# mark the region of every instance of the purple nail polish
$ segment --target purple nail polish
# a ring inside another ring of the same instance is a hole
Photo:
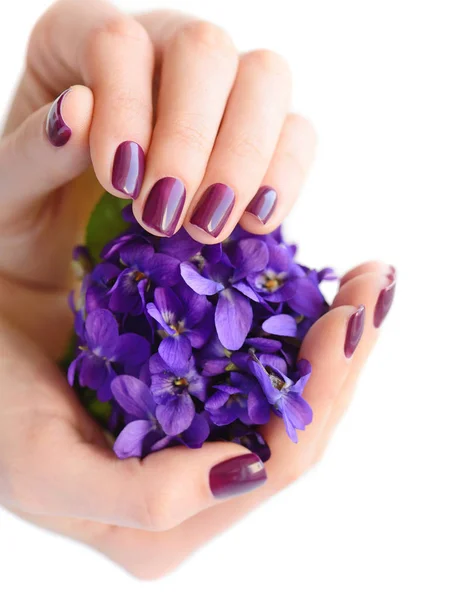
[[[197,226],[214,237],[218,237],[225,225],[227,220],[233,209],[235,202],[235,195],[232,189],[224,184],[218,183],[210,186],[204,193],[191,219],[191,223]]]
[[[364,305],[360,305],[355,313],[349,318],[347,329],[344,348],[346,358],[351,358],[359,343],[363,333],[365,321],[365,309]]]
[[[115,189],[127,195],[135,200],[139,195],[143,180],[145,168],[145,155],[143,150],[140,145],[132,141],[125,141],[118,146],[115,154],[112,175],[112,184]]]
[[[238,456],[217,464],[211,469],[209,477],[210,487],[213,494],[216,498],[222,499],[252,491],[254,489],[262,485],[267,479],[266,471],[262,462],[257,455],[252,453]]]
[[[274,211],[277,199],[277,193],[271,186],[264,186],[259,189],[245,211],[252,214],[260,220],[263,224],[267,223]]]
[[[146,225],[169,237],[173,235],[178,224],[184,206],[186,194],[185,187],[179,179],[172,177],[164,177],[156,182],[148,196],[143,213],[142,219]]]
[[[396,284],[396,279],[393,278],[391,282],[388,286],[381,290],[375,307],[374,316],[374,325],[377,329],[380,327],[388,313],[391,307],[393,300],[395,292]]]
[[[51,144],[56,147],[64,146],[69,140],[72,134],[72,130],[70,128],[65,122],[62,115],[62,103],[65,97],[72,89],[66,89],[53,103],[46,118],[46,134]]]

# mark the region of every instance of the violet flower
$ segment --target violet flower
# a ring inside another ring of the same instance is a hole
[[[116,374],[115,368],[119,367],[123,369],[140,365],[148,359],[150,352],[150,345],[147,340],[137,334],[127,333],[120,335],[117,321],[110,311],[103,309],[96,309],[87,316],[83,330],[83,338],[79,348],[80,352],[70,365],[68,372],[68,381],[72,386],[77,370],[79,375],[79,385],[97,391],[98,399],[102,401],[110,400],[112,396],[110,385]]]

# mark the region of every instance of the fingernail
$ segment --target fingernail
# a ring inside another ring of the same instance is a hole
[[[164,177],[156,182],[148,196],[143,213],[142,219],[146,225],[169,237],[174,233],[179,221],[184,206],[186,194],[185,188],[183,184],[179,179],[172,177]]]
[[[70,128],[65,122],[62,115],[62,104],[65,97],[72,89],[67,89],[54,101],[48,113],[46,121],[46,133],[49,140],[53,146],[58,147],[64,146],[69,140],[72,134],[72,130]]]
[[[391,307],[394,297],[396,285],[395,273],[388,277],[391,281],[388,286],[381,290],[375,307],[374,316],[374,325],[377,329],[380,327],[387,315]]]
[[[364,305],[360,305],[355,313],[350,318],[348,322],[344,350],[346,358],[350,358],[353,354],[359,343],[363,333],[365,321],[365,309]]]
[[[232,189],[224,184],[218,183],[210,186],[204,193],[191,219],[191,223],[197,226],[214,237],[218,237],[225,225],[227,220],[231,213],[235,203],[235,195]]]
[[[143,180],[145,168],[145,155],[143,150],[140,145],[132,141],[125,141],[119,145],[116,151],[114,159],[112,175],[112,184],[115,189],[127,195],[135,200],[139,195]]]
[[[274,211],[277,199],[277,194],[273,187],[268,186],[264,186],[259,189],[245,211],[252,214],[260,220],[263,224],[267,223]]]
[[[209,479],[211,491],[215,497],[221,499],[249,492],[265,483],[267,476],[265,468],[262,462],[257,455],[251,453],[238,456],[217,464],[211,469]]]

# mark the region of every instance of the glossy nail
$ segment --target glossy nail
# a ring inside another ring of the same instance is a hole
[[[225,225],[227,220],[233,209],[235,202],[235,195],[232,189],[224,184],[218,183],[210,186],[204,193],[191,219],[191,223],[197,226],[214,237],[218,237]]]
[[[185,201],[186,193],[184,185],[179,179],[172,177],[164,177],[156,182],[147,198],[142,218],[144,223],[148,226],[169,237],[173,235],[177,226],[182,213]]]
[[[395,273],[391,273],[393,274],[388,278],[392,280],[391,281],[388,286],[381,290],[375,307],[374,314],[374,325],[376,328],[380,327],[388,313],[391,307],[394,297],[395,293],[396,283]]]
[[[259,189],[245,211],[252,214],[260,220],[262,224],[266,224],[273,213],[276,205],[277,197],[276,191],[271,186],[264,186]]]
[[[351,358],[359,343],[363,333],[365,321],[365,309],[364,305],[360,305],[356,312],[351,316],[348,322],[345,341],[344,350],[346,358]]]
[[[262,462],[257,455],[252,453],[238,456],[217,464],[211,469],[209,479],[211,491],[215,497],[221,499],[242,494],[250,491],[262,485],[267,479],[266,471]]]
[[[64,146],[69,140],[72,134],[72,130],[70,128],[65,122],[62,115],[62,104],[65,97],[72,89],[67,89],[54,101],[48,113],[46,121],[46,133],[49,140],[53,146],[58,147]]]
[[[114,159],[112,175],[112,184],[115,189],[127,195],[133,199],[138,197],[142,185],[145,169],[145,155],[143,150],[140,145],[132,141],[125,141],[119,145],[116,151]]]

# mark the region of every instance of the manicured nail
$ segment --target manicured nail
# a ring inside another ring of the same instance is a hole
[[[242,494],[250,491],[262,485],[267,479],[266,471],[262,462],[257,455],[251,453],[238,456],[217,464],[211,469],[209,479],[211,491],[215,497],[221,499]]]
[[[395,274],[393,274],[393,278],[387,287],[381,290],[375,307],[374,316],[374,325],[377,329],[380,327],[388,313],[391,307],[395,293],[396,283]]]
[[[164,177],[156,182],[148,196],[143,213],[142,219],[146,225],[169,237],[173,235],[178,224],[184,206],[186,194],[185,188],[183,184],[179,179],[172,177]]]
[[[143,150],[140,145],[132,141],[125,141],[118,146],[115,154],[112,175],[112,184],[115,189],[129,196],[135,200],[139,195],[143,180],[145,168],[145,155]]]
[[[348,322],[344,350],[346,358],[350,358],[353,354],[359,343],[363,333],[365,321],[365,309],[364,305],[360,305],[356,312],[351,316]]]
[[[191,223],[197,226],[214,237],[217,237],[223,229],[227,220],[231,213],[235,203],[235,195],[232,189],[224,184],[218,183],[210,186],[204,193],[191,219]]]
[[[62,104],[65,97],[71,90],[67,88],[53,103],[46,118],[46,133],[51,144],[56,147],[64,146],[69,140],[72,134],[72,130],[70,128],[65,122],[62,115]]]
[[[277,199],[277,193],[271,186],[264,186],[259,189],[245,211],[252,214],[260,220],[263,224],[267,223],[274,211]]]

